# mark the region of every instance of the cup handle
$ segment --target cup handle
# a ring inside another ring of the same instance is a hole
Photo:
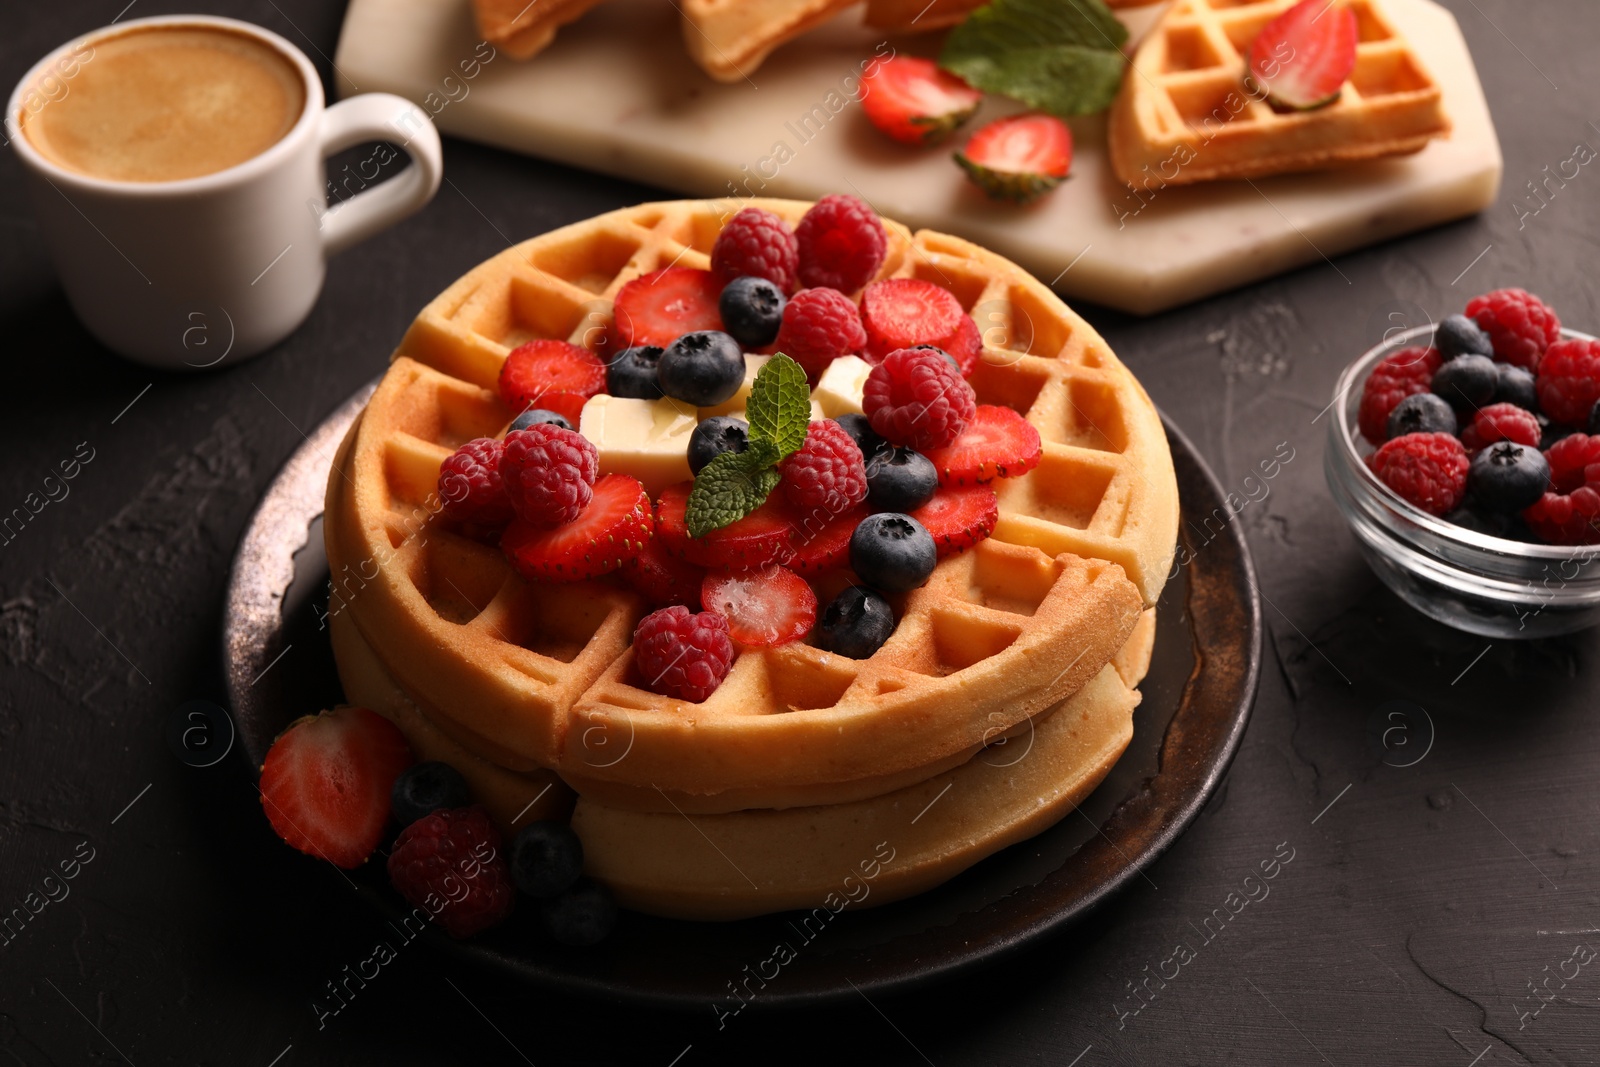
[[[402,97],[386,93],[368,93],[349,98],[326,109],[322,116],[321,149],[322,158],[367,141],[382,140],[400,144],[413,163],[403,173],[328,208],[320,220],[325,254],[331,256],[366,239],[422,208],[436,193],[442,177],[442,152],[438,131],[419,107]]]

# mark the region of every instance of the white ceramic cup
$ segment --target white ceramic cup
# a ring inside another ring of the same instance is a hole
[[[163,368],[198,368],[242,361],[278,343],[305,320],[321,291],[327,257],[367,238],[423,207],[437,190],[443,172],[439,134],[421,109],[401,97],[380,93],[359,95],[326,108],[320,80],[307,57],[282,37],[249,23],[206,15],[144,18],[92,32],[48,54],[23,77],[11,96],[5,121],[9,138],[27,173],[37,217],[68,298],[84,326],[105,345],[134,360]],[[287,58],[304,81],[305,109],[285,137],[244,163],[199,177],[157,183],[106,180],[67,170],[46,159],[28,140],[20,121],[25,109],[38,110],[72,90],[72,76],[91,62],[95,43],[130,31],[163,26],[225,29],[252,37]],[[372,140],[400,144],[412,162],[401,174],[331,205],[326,202],[325,157]]]

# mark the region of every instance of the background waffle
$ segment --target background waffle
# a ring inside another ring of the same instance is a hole
[[[516,59],[525,59],[544,49],[551,43],[558,28],[579,18],[602,0],[473,0],[474,12],[479,30],[485,40]]]
[[[632,277],[670,263],[703,268],[722,220],[747,202],[687,201],[641,205],[564,228],[507,250],[462,278],[419,314],[331,474],[326,528],[336,602],[399,686],[451,740],[497,765],[520,772],[550,766],[578,785],[595,781],[723,800],[723,806],[758,806],[762,793],[893,777],[958,755],[1040,713],[1090,680],[1125,641],[1166,578],[1176,534],[1176,485],[1160,421],[1144,392],[1096,334],[1045,288],[1006,260],[946,235],[909,232],[893,223],[883,274],[925,277],[951,289],[984,330],[985,353],[971,379],[981,401],[1022,409],[1042,433],[1045,455],[1036,471],[998,486],[1002,516],[992,539],[941,564],[927,588],[908,595],[895,637],[869,660],[853,661],[801,644],[742,654],[721,690],[702,706],[670,700],[631,684],[631,632],[644,606],[619,583],[534,586],[514,575],[497,549],[461,536],[435,515],[437,466],[461,441],[501,431],[510,417],[492,389],[508,349],[539,335],[599,345],[609,324],[611,295]],[[795,221],[809,205],[790,201],[752,202]]]
[[[1331,165],[1417,151],[1451,127],[1442,107],[1442,91],[1415,54],[1371,0],[1348,0],[1360,29],[1356,65],[1336,103],[1306,111],[1279,113],[1246,90],[1244,78],[1249,47],[1266,23],[1293,6],[1297,0],[1264,0],[1254,3],[1231,0],[1178,0],[1139,46],[1110,112],[1109,145],[1112,166],[1119,179],[1138,190],[1223,178],[1246,178],[1322,168]]]
[[[713,78],[727,83],[745,80],[777,46],[833,18],[858,0],[682,0],[681,7],[684,44],[691,57]]]

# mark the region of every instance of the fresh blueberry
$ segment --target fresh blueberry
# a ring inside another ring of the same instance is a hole
[[[834,419],[855,441],[865,458],[869,459],[886,444],[885,440],[873,430],[867,415],[859,413],[846,413]]]
[[[544,924],[551,937],[560,944],[577,947],[587,947],[600,943],[609,935],[617,920],[617,908],[610,892],[604,885],[583,877],[567,891],[547,902],[542,909]]]
[[[719,312],[727,332],[746,348],[759,348],[769,344],[775,339],[781,325],[786,299],[777,285],[767,279],[753,276],[742,276],[732,280],[724,287],[719,299]]]
[[[938,474],[935,465],[924,455],[912,449],[896,447],[883,449],[875,453],[866,464],[869,503],[876,509],[892,512],[911,512],[931,499],[938,486]]]
[[[1454,435],[1458,429],[1457,419],[1451,406],[1440,396],[1430,393],[1419,393],[1406,397],[1392,410],[1387,423],[1387,431],[1390,439],[1416,432],[1436,432]]]
[[[748,446],[748,425],[746,421],[733,416],[715,416],[701,421],[692,433],[687,448],[687,458],[692,473],[696,474],[715,457],[725,452],[744,452]]]
[[[867,659],[892,635],[896,625],[891,606],[880,594],[859,586],[851,586],[841,592],[824,610],[817,632],[818,643],[823,649],[854,659]]]
[[[574,429],[570,421],[560,414],[544,409],[535,408],[526,411],[516,417],[509,426],[507,432],[526,429],[537,424],[551,424],[570,430]]]
[[[1542,427],[1541,439],[1538,447],[1543,451],[1547,451],[1559,441],[1575,432],[1569,427],[1563,427],[1545,423]]]
[[[1600,435],[1600,400],[1597,400],[1595,404],[1591,407],[1588,418],[1586,432],[1591,435]]]
[[[618,397],[652,400],[661,398],[662,392],[658,377],[658,366],[664,350],[655,346],[636,346],[625,350],[613,358],[607,366],[607,392]]]
[[[1524,368],[1505,363],[1497,363],[1498,382],[1494,398],[1495,402],[1508,402],[1531,412],[1537,412],[1539,407],[1534,375]]]
[[[1514,516],[1507,514],[1485,513],[1463,506],[1445,516],[1446,521],[1471,531],[1495,537],[1511,537]]]
[[[913,350],[922,349],[930,350],[944,356],[957,371],[959,373],[961,369],[959,361],[952,354],[936,345],[925,343],[910,346]]]
[[[448,763],[429,761],[415,764],[400,774],[395,781],[391,793],[391,805],[396,822],[405,827],[436,810],[468,806],[472,801],[470,790],[463,776]]]
[[[683,335],[669,345],[660,357],[658,371],[660,386],[665,395],[699,407],[716,405],[732,397],[743,383],[746,369],[743,353],[734,337],[720,331],[696,331]]]
[[[1532,505],[1547,491],[1550,475],[1549,464],[1539,450],[1516,442],[1503,441],[1487,446],[1474,457],[1468,472],[1467,489],[1472,500],[1483,510],[1500,513],[1516,513]]]
[[[931,534],[920,522],[906,514],[886,512],[869,516],[860,522],[851,536],[849,556],[852,568],[865,583],[887,592],[903,592],[923,585],[933,571],[936,561],[936,546]]]
[[[1459,314],[1448,316],[1439,323],[1435,330],[1434,346],[1447,361],[1462,355],[1475,354],[1493,357],[1492,342],[1487,333],[1473,320]]]
[[[1458,357],[1442,365],[1434,374],[1431,385],[1432,392],[1441,396],[1458,412],[1471,412],[1492,402],[1499,383],[1499,373],[1496,365],[1490,358],[1480,355],[1471,354]]]
[[[545,898],[557,896],[572,887],[582,873],[583,853],[581,842],[576,834],[566,823],[553,821],[536,821],[521,828],[513,839],[509,862],[512,881],[518,889],[531,896]]]

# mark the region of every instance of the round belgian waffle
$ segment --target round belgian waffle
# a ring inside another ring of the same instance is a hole
[[[632,673],[631,633],[646,607],[619,582],[534,585],[515,575],[496,547],[471,539],[439,515],[435,487],[439,463],[465,439],[501,433],[511,417],[493,388],[507,351],[532,337],[558,337],[594,347],[605,337],[613,294],[632,277],[671,264],[703,268],[723,219],[750,202],[796,222],[809,204],[786,201],[690,201],[642,205],[598,217],[514,246],[467,274],[420,313],[331,473],[326,524],[336,604],[398,687],[457,745],[514,772],[552,767],[579,790],[636,807],[670,810],[688,797],[704,812],[860,797],[860,782],[887,793],[942,770],[1096,680],[1159,593],[1170,564],[1177,527],[1177,490],[1161,422],[1143,390],[1092,329],[1022,269],[964,241],[887,222],[891,247],[880,276],[916,276],[944,285],[970,310],[984,334],[984,354],[971,378],[980,403],[1005,404],[1025,413],[1044,439],[1044,457],[1033,473],[996,484],[1002,514],[992,539],[941,563],[927,586],[904,597],[895,635],[872,658],[856,661],[800,643],[740,655],[729,677],[705,704],[691,704],[651,694]]]

